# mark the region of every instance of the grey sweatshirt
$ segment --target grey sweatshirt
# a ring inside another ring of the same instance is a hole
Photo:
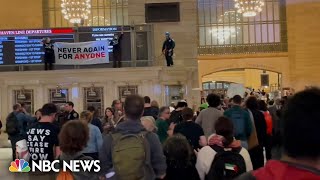
[[[165,155],[164,157],[162,146],[158,137],[155,133],[148,133],[146,137],[150,147],[150,157],[151,163],[150,165],[151,167],[149,172],[147,172],[146,179],[151,180],[155,179],[155,178],[165,174],[166,172],[166,164]],[[113,167],[112,160],[112,139],[111,135],[106,135],[103,139],[103,145],[99,153],[100,158],[99,156],[101,168],[100,174],[103,176],[109,172]],[[115,130],[117,132],[124,134],[137,134],[145,130],[143,126],[140,122],[140,120],[126,120],[118,125]]]
[[[215,132],[214,126],[216,121],[222,116],[223,116],[223,112],[217,109],[218,108],[209,107],[208,109],[202,110],[196,120],[196,123],[200,125],[203,129],[204,133],[206,137],[207,138]]]

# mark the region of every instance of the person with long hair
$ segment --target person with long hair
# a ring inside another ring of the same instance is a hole
[[[87,109],[88,111],[92,113],[93,117],[92,118],[91,124],[92,124],[99,128],[99,129],[102,134],[103,130],[102,125],[100,118],[98,116],[98,112],[94,106],[89,106]]]
[[[117,124],[119,120],[120,120],[123,115],[123,106],[121,101],[119,100],[114,100],[112,103],[111,107],[114,111],[114,118],[115,124]]]
[[[71,160],[93,160],[93,158],[82,153],[83,150],[86,146],[88,142],[89,138],[89,129],[87,123],[83,121],[70,121],[63,125],[63,126],[61,131],[59,135],[59,140],[62,153],[61,154],[58,159],[61,161],[65,161],[69,163],[70,163]],[[73,172],[72,174],[74,179],[78,179],[84,180],[82,179],[91,180],[99,180],[97,173],[95,173],[81,170],[78,172]],[[63,177],[59,177],[59,173],[56,179],[58,180],[61,179],[65,179]]]
[[[107,107],[105,110],[105,116],[102,121],[103,132],[106,134],[110,133],[114,128],[115,124],[114,109],[110,107]]]
[[[245,164],[246,168],[246,172],[253,170],[251,160],[249,154],[247,150],[241,146],[241,141],[234,138],[234,126],[232,121],[226,117],[220,117],[216,122],[214,127],[215,127],[216,134],[212,134],[208,139],[208,146],[203,147],[197,154],[197,160],[196,167],[198,171],[201,180],[204,180],[209,173],[212,164],[217,156],[216,155],[218,154],[217,149],[221,148],[226,149],[234,150],[238,149],[239,150],[239,154],[243,157]]]
[[[179,179],[188,180],[198,180],[199,176],[192,161],[193,150],[192,149],[188,141],[184,136],[180,134],[176,134],[165,141],[163,151],[164,149],[164,154],[166,157],[167,167],[165,180],[175,180]]]
[[[80,115],[80,120],[87,124],[87,125],[89,129],[89,138],[88,142],[86,146],[83,150],[82,153],[87,156],[89,156],[96,160],[98,160],[99,156],[99,150],[101,147],[103,142],[101,133],[99,129],[99,128],[94,125],[91,124],[91,123],[93,116],[91,112],[89,111],[83,111]]]

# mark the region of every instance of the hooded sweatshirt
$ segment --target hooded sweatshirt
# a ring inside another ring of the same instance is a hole
[[[146,134],[146,138],[149,144],[150,150],[150,158],[151,162],[150,166],[151,166],[150,170],[146,174],[146,179],[151,180],[155,179],[156,177],[164,175],[166,172],[166,160],[163,151],[162,146],[158,137],[155,133],[150,133]],[[113,166],[112,161],[112,135],[108,135],[104,137],[103,144],[101,150],[99,154],[100,158],[101,171],[100,172],[102,176],[103,176],[111,170]],[[143,131],[146,131],[142,124],[141,124],[140,120],[126,120],[118,125],[114,131],[123,134],[138,134]]]
[[[284,162],[272,160],[265,165],[265,167],[259,169],[253,172],[245,174],[237,179],[235,180],[319,180],[320,178],[320,170],[318,170],[300,165]]]
[[[208,140],[210,146],[207,146],[203,147],[198,153],[197,159],[196,168],[199,174],[201,180],[204,180],[206,176],[209,172],[212,164],[217,153],[217,152],[210,147],[211,146],[216,145],[226,148],[237,148],[241,146],[241,142],[236,140],[227,147],[224,147],[223,144],[224,137],[214,134],[209,137]],[[245,148],[242,148],[239,154],[244,158],[246,166],[246,170],[249,171],[253,169],[249,153],[248,152]]]

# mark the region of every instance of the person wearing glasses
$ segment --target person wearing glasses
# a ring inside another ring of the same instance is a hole
[[[167,132],[169,128],[169,121],[168,123],[170,116],[170,108],[168,107],[161,107],[159,113],[159,117],[156,122],[156,125],[158,129],[157,133],[159,137],[161,143],[164,143],[166,140],[168,136]]]

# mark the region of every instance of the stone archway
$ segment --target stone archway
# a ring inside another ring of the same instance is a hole
[[[258,69],[270,71],[282,74],[282,83],[283,87],[290,87],[289,70],[289,62],[287,54],[283,54],[279,55],[270,56],[272,55],[261,56],[257,55],[245,57],[245,56],[219,57],[211,56],[202,56],[198,58],[199,77],[199,81],[201,85],[201,78],[206,75],[218,72],[234,69]]]

